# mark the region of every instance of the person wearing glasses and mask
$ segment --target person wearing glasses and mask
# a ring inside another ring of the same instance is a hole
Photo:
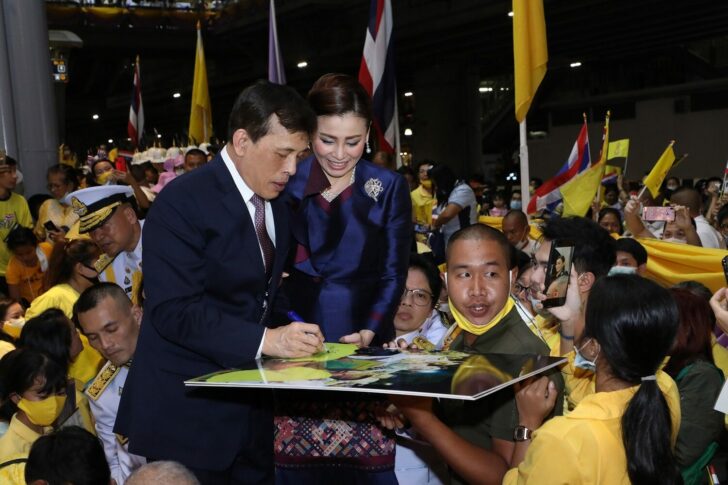
[[[420,347],[432,345],[432,349],[440,349],[447,329],[442,320],[438,307],[438,297],[442,287],[442,282],[437,267],[427,257],[414,253],[410,255],[407,279],[397,312],[394,317],[395,337],[394,341],[384,347],[407,347],[413,344]]]

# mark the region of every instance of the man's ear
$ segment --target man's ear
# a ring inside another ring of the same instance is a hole
[[[245,154],[249,145],[252,141],[249,136],[246,130],[241,128],[234,132],[232,142],[233,151],[237,157],[243,157]]]
[[[585,272],[580,275],[577,279],[580,293],[585,293],[590,291],[593,286],[595,282],[595,277],[593,273],[589,272]]]
[[[133,225],[137,223],[138,222],[138,218],[136,213],[131,205],[127,204],[125,204],[122,208],[125,217],[129,223],[129,224]]]
[[[137,305],[133,305],[131,310],[132,316],[134,319],[136,325],[140,327],[141,323],[143,315],[143,311],[141,307]]]

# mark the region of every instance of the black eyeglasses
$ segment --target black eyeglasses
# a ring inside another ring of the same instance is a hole
[[[413,301],[416,306],[426,306],[430,305],[434,296],[430,293],[424,290],[420,289],[409,289],[405,287],[402,295],[400,300],[405,300],[408,294],[412,294],[413,298]]]

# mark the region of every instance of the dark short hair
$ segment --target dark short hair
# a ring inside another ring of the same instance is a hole
[[[565,218],[550,218],[542,228],[542,233],[545,240],[552,241],[558,239],[565,239],[573,241],[575,245],[573,264],[579,273],[590,272],[597,278],[607,275],[609,271],[614,264],[616,259],[615,241],[604,228],[592,220],[581,217],[569,217]]]
[[[193,156],[197,156],[201,157],[205,159],[207,158],[207,155],[201,150],[197,148],[194,148],[187,151],[184,156],[184,160],[186,161],[188,156],[192,155]]]
[[[428,171],[428,175],[431,180],[433,180],[435,187],[435,194],[438,206],[442,206],[446,205],[450,195],[456,185],[458,179],[455,173],[448,166],[439,164],[441,165],[435,165]]]
[[[36,480],[43,480],[51,485],[62,484],[87,485],[108,485],[111,478],[110,468],[106,460],[104,449],[98,438],[82,428],[75,426],[67,426],[47,435],[39,437],[32,445],[24,471],[26,483],[30,483]]]
[[[22,246],[29,245],[35,247],[38,245],[38,241],[33,231],[29,228],[18,225],[13,228],[7,235],[5,240],[8,250],[13,252],[18,248]]]
[[[728,204],[727,204],[720,208],[717,217],[718,224],[719,224],[728,217]]]
[[[615,250],[625,252],[631,255],[636,261],[638,265],[646,264],[648,259],[648,254],[645,248],[639,242],[632,238],[619,238],[615,244]]]
[[[699,213],[703,203],[701,193],[695,189],[688,187],[682,187],[673,192],[670,198],[670,202],[672,203],[686,206],[690,211],[692,216]]]
[[[68,381],[67,368],[60,365],[54,359],[35,349],[25,348],[18,348],[5,355],[0,360],[0,400],[9,401],[9,396],[14,393],[20,395],[34,386],[37,379],[44,377],[45,381],[40,393],[54,394],[66,388]]]
[[[432,307],[436,306],[442,287],[442,282],[439,270],[432,259],[416,253],[411,253],[409,261],[409,269],[416,269],[421,271],[426,277],[430,290],[433,295],[432,302]]]
[[[230,114],[228,124],[228,140],[232,140],[235,132],[239,129],[244,129],[254,143],[267,134],[270,127],[270,120],[273,115],[277,117],[279,122],[289,133],[304,132],[310,135],[316,128],[316,116],[304,99],[291,87],[275,84],[264,80],[260,80],[243,90],[236,100]],[[197,140],[203,142],[208,140]]]
[[[70,352],[72,337],[70,322],[66,315],[60,310],[56,308],[51,308],[26,322],[17,341],[17,347],[22,348],[34,349],[47,355],[56,361],[59,365],[68,367],[71,361]]]
[[[497,242],[503,253],[505,264],[510,270],[512,262],[511,252],[513,248],[508,241],[505,235],[500,231],[484,224],[480,223],[476,223],[456,231],[449,239],[446,252],[449,258],[450,249],[454,242],[461,240],[483,240]]]
[[[4,161],[5,159],[5,165],[16,166],[17,166],[17,162],[18,163],[16,159],[8,155],[6,155]]]
[[[604,186],[604,192],[605,194],[609,192],[615,192],[619,193],[619,190],[616,184],[607,184],[605,185]]]
[[[120,308],[126,308],[131,309],[132,305],[131,301],[122,288],[114,283],[106,282],[100,282],[86,289],[79,297],[75,303],[73,309],[74,322],[78,323],[78,315],[92,310],[98,306],[100,302],[107,298],[112,298]]]
[[[528,226],[528,219],[525,213],[520,210],[514,209],[508,211],[504,217],[504,219],[512,219],[517,222],[519,226],[523,227]]]
[[[369,124],[372,119],[372,108],[370,96],[356,78],[347,74],[329,73],[320,77],[313,85],[307,96],[308,101],[317,116],[340,116],[351,113],[362,118]]]

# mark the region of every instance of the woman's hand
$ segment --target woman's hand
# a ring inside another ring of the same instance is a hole
[[[126,172],[118,170],[113,170],[113,176],[116,181],[120,181],[130,186],[138,185],[138,183],[134,177],[132,176],[131,172]]]
[[[688,213],[687,208],[683,206],[675,206],[675,222],[676,226],[686,232],[693,230],[692,219]]]
[[[345,336],[341,337],[339,341],[341,343],[346,343],[355,344],[359,347],[368,347],[375,335],[373,331],[365,329]]]
[[[539,379],[526,381],[525,383],[519,382],[514,384],[514,389],[516,393],[516,402],[519,415],[519,424],[533,430],[537,429],[554,408],[558,393],[554,383],[547,377],[540,377]]]
[[[716,318],[716,322],[723,332],[728,334],[728,288],[720,288],[713,296],[710,301],[710,304]]]

